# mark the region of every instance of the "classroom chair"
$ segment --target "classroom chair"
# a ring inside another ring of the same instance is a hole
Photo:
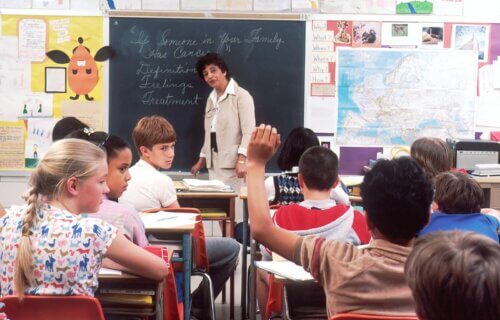
[[[70,318],[77,320],[105,320],[100,302],[96,298],[88,296],[53,296],[41,295],[39,296],[25,296],[22,301],[16,296],[7,296],[0,299],[1,302],[5,303],[5,307],[2,310],[10,320],[66,320]]]
[[[209,269],[208,257],[206,251],[205,237],[203,225],[201,222],[196,224],[196,226],[193,232],[193,250],[192,267],[191,276],[200,276],[208,286],[208,303],[211,319],[215,320],[215,306],[212,282],[210,277],[207,273]],[[200,210],[196,208],[183,207],[174,209],[168,208],[156,208],[143,211],[146,213],[153,213],[161,211],[175,212],[200,214]],[[201,214],[198,220],[201,220]],[[233,304],[230,305],[234,308]]]
[[[332,320],[418,320],[418,317],[414,316],[395,316],[373,315],[361,314],[351,313],[342,313],[334,316],[329,319]]]

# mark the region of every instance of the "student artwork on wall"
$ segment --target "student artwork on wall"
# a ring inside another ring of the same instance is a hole
[[[408,1],[410,0],[396,0],[396,14],[431,14],[433,11],[433,2],[432,0]]]
[[[444,23],[421,23],[420,28],[422,33],[422,37],[421,42],[419,46],[421,48],[443,48],[444,30]]]
[[[382,25],[382,37],[381,42],[382,46],[416,46],[420,44],[421,34],[419,31],[419,23],[401,22],[383,22]]]
[[[251,11],[252,9],[252,3],[251,1],[241,0],[217,0],[217,10],[236,11]]]
[[[33,1],[32,5],[34,9],[70,9],[70,0],[33,0]]]
[[[51,117],[53,114],[53,107],[52,102],[53,100],[52,95],[43,93],[32,93],[25,96],[23,101],[22,108],[18,110],[18,118],[23,118],[46,117]]]
[[[253,1],[254,5],[254,10],[257,11],[286,11],[290,10],[290,1],[288,0],[255,0]]]
[[[180,1],[178,0],[143,0],[142,3],[142,9],[145,10],[179,10],[180,8]]]
[[[88,94],[96,87],[99,80],[99,74],[96,61],[101,62],[109,59],[112,55],[112,50],[108,45],[101,48],[92,56],[88,48],[83,45],[84,40],[80,35],[78,38],[78,44],[72,51],[72,55],[71,57],[63,51],[59,50],[52,50],[46,53],[47,57],[58,64],[68,64],[68,78],[69,86],[76,96],[70,96],[70,100],[78,100],[81,94],[84,96],[86,100],[91,101],[95,99]]]
[[[323,0],[321,4],[321,11],[327,13],[349,13],[382,14],[395,14],[395,9],[394,0],[379,0],[375,1],[371,0]]]
[[[3,14],[1,18],[2,37],[0,41],[0,119],[15,122],[20,119],[25,119],[27,134],[23,154],[27,160],[22,162],[28,167],[36,165],[36,156],[41,157],[50,140],[49,134],[56,118],[60,118],[62,113],[62,105],[77,102],[71,99],[80,94],[80,99],[88,103],[77,105],[92,111],[95,116],[96,129],[102,129],[102,98],[103,94],[102,73],[102,64],[98,62],[107,56],[100,50],[103,46],[103,17],[65,16],[28,16]],[[47,58],[46,52],[58,52],[54,59],[66,61],[64,65],[58,64]],[[92,100],[87,102],[85,95]],[[83,43],[77,42],[81,38]]]
[[[478,52],[478,57],[479,61],[488,61],[489,44],[490,34],[490,27],[485,25],[458,25],[453,25],[452,36],[452,48],[460,50],[473,50]]]
[[[20,19],[18,27],[18,59],[36,62],[40,62],[44,60],[47,40],[47,25],[45,19],[33,18],[29,18],[25,19]]]
[[[24,158],[25,128],[24,121],[0,121],[0,170],[18,170],[24,168]]]
[[[52,129],[55,125],[56,119],[52,118],[46,118],[42,119],[27,119],[27,133],[28,131],[27,139],[25,145],[25,168],[33,168],[37,166],[38,161],[46,152],[52,143]]]
[[[381,22],[354,21],[353,24],[353,40],[352,47],[381,47]]]

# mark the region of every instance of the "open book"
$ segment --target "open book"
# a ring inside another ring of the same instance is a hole
[[[255,261],[257,267],[264,270],[287,279],[295,281],[310,281],[314,280],[310,273],[306,271],[300,266],[290,261],[286,260],[280,261]]]
[[[210,180],[190,179],[183,179],[183,183],[189,191],[195,191],[218,192],[232,192],[233,190],[231,187],[218,180]]]

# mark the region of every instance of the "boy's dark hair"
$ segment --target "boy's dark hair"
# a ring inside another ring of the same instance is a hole
[[[56,122],[52,132],[52,141],[54,142],[60,140],[64,138],[69,134],[73,132],[81,129],[88,128],[88,125],[87,125],[78,119],[74,117],[65,117]]]
[[[363,200],[363,206],[371,223],[385,236],[392,241],[403,240],[409,240],[416,236],[428,221],[433,193],[431,185],[425,174],[417,162],[409,157],[402,157],[391,160],[379,160],[365,176],[361,188],[361,196]]]
[[[451,214],[460,213],[479,213],[484,199],[483,191],[479,183],[467,175],[462,173],[449,171],[440,174],[436,176],[435,185],[435,190],[434,199],[438,206],[440,212]]]
[[[81,129],[73,132],[68,135],[67,138],[74,138],[86,140],[93,143],[102,148],[106,151],[107,159],[108,163],[112,159],[116,157],[121,150],[126,149],[131,149],[127,142],[120,137],[115,135],[109,134],[105,132],[101,131],[85,131],[85,129]]]
[[[313,146],[319,146],[319,141],[315,133],[311,130],[307,128],[301,127],[297,127],[292,129],[285,141],[282,147],[279,155],[277,159],[277,163],[279,168],[283,171],[290,171],[293,167],[298,166],[300,158],[305,151],[309,148]]]
[[[306,150],[301,157],[299,161],[299,172],[301,175],[305,184],[309,189],[321,191],[328,190],[331,188],[338,178],[338,156],[331,150],[317,145]]]
[[[433,320],[451,319],[456,320],[468,320],[472,319],[493,320],[500,319],[500,250],[500,245],[491,239],[477,233],[453,231],[451,232],[435,232],[427,234],[416,241],[413,249],[406,262],[405,269],[405,276],[414,297],[417,315],[420,319]]]
[[[435,176],[440,173],[448,171],[452,168],[453,157],[452,152],[446,142],[438,138],[423,137],[414,141],[411,146],[411,157],[417,161],[424,171],[433,185],[436,177]]]
[[[205,79],[204,78],[203,72],[207,66],[212,64],[215,65],[220,68],[222,72],[226,72],[226,79],[231,79],[231,74],[225,62],[222,57],[218,54],[213,52],[210,52],[205,55],[199,58],[197,62],[195,67],[198,75],[201,79]]]
[[[151,150],[154,145],[162,143],[170,143],[176,141],[176,133],[172,125],[164,117],[156,115],[144,117],[139,120],[133,130],[132,134],[134,143],[139,155],[142,155],[140,149],[141,145]]]

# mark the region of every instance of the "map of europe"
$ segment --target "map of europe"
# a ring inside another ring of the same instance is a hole
[[[337,64],[338,80],[338,114],[337,145],[375,145],[379,146],[410,145],[416,138],[424,136],[462,138],[474,138],[474,117],[477,82],[477,51],[437,50],[369,49],[339,48]]]

